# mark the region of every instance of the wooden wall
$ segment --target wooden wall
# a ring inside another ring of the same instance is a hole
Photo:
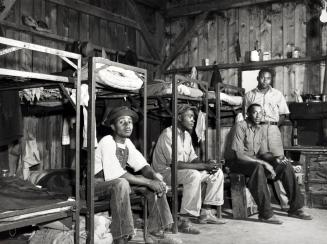
[[[76,40],[86,41],[90,40],[97,48],[97,56],[101,56],[101,47],[105,47],[108,54],[118,52],[123,53],[128,47],[136,51],[139,58],[138,66],[149,70],[149,76],[151,79],[151,71],[154,69],[155,63],[136,24],[134,28],[130,23],[135,22],[134,13],[131,13],[126,6],[126,1],[106,0],[89,0],[73,1],[80,4],[87,6],[80,12],[76,6],[70,6],[69,1],[59,0],[17,0],[6,19],[1,22],[4,32],[5,37],[33,43],[64,50],[66,45]],[[65,161],[64,148],[61,144],[62,118],[62,114],[48,116],[26,116],[24,119],[24,132],[25,136],[31,134],[36,138],[42,163],[40,169],[59,168],[69,165]],[[35,52],[22,50],[15,52],[0,58],[0,66],[27,71],[32,71],[46,73],[61,71],[62,65],[62,60],[56,57]],[[145,6],[138,6],[141,13],[146,16],[146,20],[149,24],[149,30],[153,35],[160,36],[156,29],[156,22],[163,26],[162,20],[158,14]],[[44,21],[49,27],[50,33],[35,30],[31,27],[24,25],[22,16],[30,16],[34,19]],[[97,16],[98,11],[109,11],[122,20],[127,19],[127,24],[119,23]],[[155,44],[159,46],[161,41],[159,41]],[[162,40],[162,38],[157,38],[157,40]]]
[[[71,43],[75,40],[87,41],[91,41],[97,49],[97,55],[101,57],[101,47],[105,47],[108,54],[118,51],[122,54],[126,51],[128,47],[137,52],[139,59],[139,67],[146,68],[152,71],[155,65],[160,60],[155,60],[149,52],[134,16],[126,6],[126,1],[104,0],[80,0],[73,4],[66,4],[67,1],[61,0],[17,0],[8,17],[1,23],[5,30],[5,36],[11,38],[43,45],[60,49],[64,49],[67,43]],[[57,71],[61,71],[61,60],[45,55],[23,51],[15,53],[6,58],[6,62],[8,66],[17,64],[25,70],[32,70],[46,72]],[[142,15],[147,16],[150,30],[153,35],[159,35],[156,31],[156,25],[160,20],[154,10],[141,5],[138,8]],[[35,30],[23,24],[22,16],[31,16],[36,20],[40,20],[46,23],[50,29],[50,33]],[[99,12],[105,13],[109,12],[120,19],[121,24],[110,20],[109,16],[107,19],[97,16]],[[86,10],[80,11],[80,7],[73,7],[79,4]],[[124,23],[126,18],[126,26]]]
[[[200,30],[191,39],[182,53],[171,64],[170,68],[178,68],[201,65],[203,59],[208,58],[211,64],[224,64],[245,62],[246,52],[253,50],[257,42],[259,50],[271,52],[272,59],[285,59],[288,51],[296,47],[300,49],[300,57],[327,55],[327,24],[321,24],[319,20],[320,10],[318,6],[306,5],[303,0],[280,3],[274,3],[230,9],[213,13],[205,22]],[[324,62],[279,66],[275,66],[276,76],[274,87],[280,90],[288,101],[295,101],[293,94],[295,89],[299,90],[301,94],[321,94],[324,76]],[[173,18],[166,24],[165,47],[168,55],[174,44],[174,40],[183,28],[188,17]],[[238,69],[226,69],[221,71],[223,82],[234,85],[239,85]],[[286,125],[282,129],[285,145],[290,145],[291,127]],[[186,1],[170,1],[170,8],[186,4],[198,4],[203,1],[184,0]],[[236,57],[235,46],[238,39],[241,50],[241,58],[238,62]],[[199,77],[205,80],[209,80],[211,76],[210,72],[200,72]]]
[[[203,59],[208,58],[211,64],[217,63],[220,64],[244,62],[246,52],[253,50],[257,42],[258,49],[271,52],[272,59],[279,59],[286,58],[286,54],[289,49],[300,48],[300,57],[325,55],[327,51],[327,29],[326,25],[321,25],[319,21],[320,11],[304,4],[304,1],[293,1],[284,3],[277,3],[231,9],[214,13],[210,17],[203,25],[201,29],[189,42],[183,53],[175,59],[170,68],[179,68],[197,65],[202,65]],[[303,93],[312,93],[316,94],[321,92],[324,64],[299,64],[297,65],[291,65],[275,67],[276,75],[275,87],[283,92],[288,101],[294,101],[294,97],[292,93],[295,89],[299,89]],[[168,55],[175,39],[183,28],[187,17],[170,19],[166,26],[166,48]],[[223,81],[229,84],[238,85],[238,73],[236,69],[222,70]],[[239,62],[236,58],[235,46],[238,39],[242,50]],[[312,21],[312,20],[318,17],[318,21]]]

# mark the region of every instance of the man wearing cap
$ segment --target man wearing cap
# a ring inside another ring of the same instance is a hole
[[[284,159],[284,153],[282,139],[279,127],[284,121],[286,116],[290,113],[287,105],[286,100],[282,93],[278,90],[271,87],[273,81],[274,75],[274,71],[268,68],[264,68],[259,71],[257,79],[258,83],[256,88],[246,93],[244,99],[244,113],[246,113],[247,109],[251,104],[255,103],[261,105],[263,113],[261,124],[265,133],[266,133],[268,150],[276,157],[281,157],[279,158]],[[276,181],[274,184],[276,189],[279,200],[280,200],[281,208],[286,210],[288,207],[288,200],[286,196],[286,193],[280,181]]]
[[[198,218],[199,223],[223,224],[227,222],[214,216],[211,207],[218,206],[223,204],[223,194],[224,176],[217,163],[212,160],[205,162],[201,161],[195,153],[192,143],[190,132],[193,128],[195,123],[194,112],[191,106],[183,104],[178,106],[177,142],[177,174],[178,184],[183,184],[183,194],[180,213],[185,216]],[[171,175],[172,147],[172,127],[167,127],[161,134],[154,150],[152,165],[156,171],[162,174],[166,183],[171,185]],[[188,233],[190,229],[188,223],[184,225],[179,226],[179,231]],[[206,189],[203,202],[202,203],[201,183],[206,182]]]
[[[133,125],[138,119],[138,115],[132,110],[125,106],[114,108],[109,115],[108,121],[114,135],[108,135],[102,138],[95,153],[95,177],[99,179],[95,185],[95,195],[111,195],[110,203],[112,218],[111,232],[114,239],[114,243],[127,243],[128,239],[134,234],[134,228],[129,195],[131,190],[129,185],[145,186],[148,190],[146,195],[149,205],[149,224],[148,228],[151,233],[156,233],[173,223],[172,217],[166,197],[166,185],[162,180],[162,176],[154,171],[149,165],[144,157],[135,147],[129,138],[133,130]],[[180,240],[162,237],[161,243],[181,243]],[[135,172],[140,172],[140,174],[136,175],[130,173],[125,169],[130,166]],[[146,239],[146,243],[154,243],[153,236]]]

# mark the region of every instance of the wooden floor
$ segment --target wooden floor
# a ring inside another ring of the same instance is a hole
[[[278,205],[274,205],[274,212],[285,222],[281,225],[275,225],[259,222],[257,215],[251,216],[249,220],[235,220],[231,218],[231,214],[229,210],[225,210],[223,214],[226,219],[228,219],[228,223],[224,225],[201,225],[193,224],[201,230],[201,234],[197,235],[191,235],[179,233],[174,235],[172,234],[168,234],[169,236],[179,238],[186,244],[195,244],[199,243],[204,244],[273,244],[327,244],[327,210],[317,209],[306,209],[315,219],[308,221],[287,217],[287,213],[280,211]],[[142,232],[138,231],[137,236],[129,243],[142,243]]]

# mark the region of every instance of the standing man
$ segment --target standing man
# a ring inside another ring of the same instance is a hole
[[[273,82],[274,75],[274,71],[268,68],[264,68],[260,70],[257,78],[258,84],[256,88],[246,93],[244,99],[244,113],[246,113],[247,109],[251,104],[255,103],[261,105],[263,113],[261,124],[263,125],[263,129],[266,134],[267,139],[267,147],[269,151],[276,157],[284,158],[284,154],[282,138],[280,132],[279,127],[283,122],[288,114],[290,113],[287,105],[286,100],[282,93],[278,90],[270,86]],[[282,209],[288,209],[288,200],[286,196],[286,193],[280,181],[276,181],[274,184]]]
[[[268,150],[267,145],[266,128],[261,125],[262,117],[264,113],[260,105],[254,103],[249,106],[247,110],[247,118],[243,121],[238,122],[235,126],[235,133],[232,142],[231,148],[234,154],[234,160],[231,161],[230,168],[232,172],[243,174],[249,178],[247,185],[258,207],[259,215],[259,219],[265,222],[276,224],[282,224],[282,221],[277,218],[273,213],[270,201],[270,196],[267,184],[267,179],[280,180],[285,188],[289,202],[290,207],[288,211],[288,216],[311,221],[312,217],[303,211],[303,200],[295,175],[293,168],[286,160],[281,160],[277,157],[274,157],[272,153]]]
[[[183,104],[178,106],[177,141],[177,167],[178,169],[177,174],[178,184],[183,184],[183,194],[180,212],[182,216],[198,218],[199,223],[224,224],[226,221],[215,216],[212,211],[213,206],[217,207],[223,204],[223,197],[224,175],[218,164],[212,160],[205,162],[201,161],[195,153],[192,143],[190,132],[193,128],[195,123],[194,112],[190,105]],[[156,171],[162,174],[166,183],[171,186],[171,180],[172,142],[172,127],[167,127],[161,134],[154,150],[152,165]],[[202,181],[206,183],[206,189],[203,202],[202,203],[201,186]],[[183,225],[178,227],[180,232],[188,232],[190,229],[188,224]]]
[[[133,125],[138,119],[138,115],[132,110],[125,106],[114,108],[109,115],[109,123],[114,135],[108,135],[102,138],[95,153],[95,175],[96,179],[95,188],[95,195],[110,196],[110,204],[112,216],[111,232],[114,239],[114,244],[123,244],[127,243],[134,233],[134,228],[129,195],[131,191],[130,185],[144,186],[148,189],[146,195],[149,205],[149,224],[148,228],[151,233],[157,233],[170,225],[173,221],[166,197],[166,185],[163,181],[161,175],[153,171],[143,156],[135,147],[129,138],[133,130]],[[132,174],[127,171],[127,166],[136,172],[140,172],[139,176]],[[174,243],[181,244],[180,240],[170,238],[168,243]],[[145,243],[154,243],[153,238],[147,238]]]

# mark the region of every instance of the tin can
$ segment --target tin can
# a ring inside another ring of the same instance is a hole
[[[205,66],[209,66],[210,64],[210,62],[208,58],[204,58],[206,59],[202,59],[202,65]]]

